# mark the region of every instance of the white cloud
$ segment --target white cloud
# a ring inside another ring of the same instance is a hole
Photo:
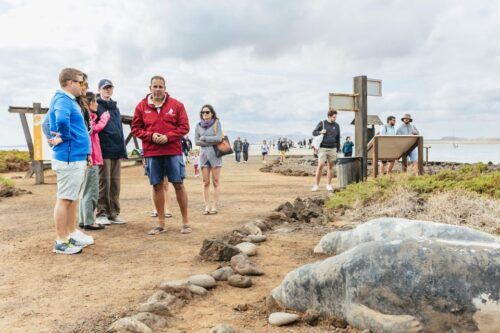
[[[383,97],[370,97],[369,113],[378,115],[383,119],[390,114],[412,113],[420,130],[429,138],[449,135],[453,127],[460,136],[498,136],[500,96],[500,84],[495,76],[500,70],[500,41],[496,36],[500,26],[500,6],[497,2],[417,1],[246,1],[154,1],[126,2],[109,0],[105,2],[93,1],[0,1],[0,110],[0,141],[3,145],[24,143],[18,118],[5,112],[9,105],[31,105],[35,100],[47,105],[57,85],[57,75],[61,68],[70,66],[82,69],[89,74],[92,90],[100,78],[107,77],[116,84],[115,96],[124,114],[131,114],[136,103],[146,94],[149,77],[158,73],[167,77],[168,92],[185,103],[194,124],[200,106],[209,102],[218,110],[227,129],[260,132],[309,132],[327,111],[327,92],[348,92],[352,90],[352,77],[363,74],[383,80]],[[349,124],[353,114],[343,112],[338,118],[345,131],[353,132]]]

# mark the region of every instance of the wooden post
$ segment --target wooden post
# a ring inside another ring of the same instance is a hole
[[[43,184],[44,182],[44,173],[43,160],[35,160],[33,159],[32,163],[34,172],[36,177],[35,184]],[[41,114],[42,114],[41,105],[41,103],[33,103],[33,107],[34,115]]]
[[[407,172],[408,158],[407,154],[405,153],[402,157],[402,166],[403,172]]]
[[[355,155],[362,158],[361,165],[361,180],[366,180],[368,172],[367,157],[367,82],[367,76],[358,76],[354,78],[354,94],[356,94],[355,101],[357,111],[355,113]]]
[[[426,152],[425,155],[425,165],[428,165],[429,159],[429,149],[432,147],[430,146],[424,146]]]
[[[34,157],[34,148],[32,139],[27,119],[25,113],[19,113],[23,129],[29,152],[30,158],[31,163],[30,168],[27,172],[25,176],[25,178],[29,178],[33,175],[34,171],[33,165]]]
[[[419,136],[418,141],[418,173],[419,175],[423,175],[424,171],[423,164],[423,137],[421,136]]]
[[[378,138],[376,135],[373,139],[373,162],[372,160],[373,166],[373,177],[376,178],[377,178],[378,174]]]

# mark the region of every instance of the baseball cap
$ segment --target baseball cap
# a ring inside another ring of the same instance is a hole
[[[100,80],[98,85],[98,89],[100,89],[107,86],[114,86],[112,82],[110,80],[106,79],[101,79],[103,80]]]

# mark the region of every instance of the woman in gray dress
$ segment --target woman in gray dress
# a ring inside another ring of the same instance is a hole
[[[220,175],[222,164],[222,158],[217,157],[214,148],[214,146],[221,142],[223,137],[221,124],[217,117],[215,110],[211,105],[204,105],[200,112],[200,117],[201,121],[197,124],[195,131],[195,144],[200,147],[199,166],[202,172],[203,182],[203,196],[205,204],[204,215],[213,214],[217,214],[217,208],[219,200]],[[213,203],[210,205],[210,175],[212,178],[214,193]]]

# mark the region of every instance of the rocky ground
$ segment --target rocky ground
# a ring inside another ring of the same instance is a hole
[[[270,159],[268,164],[259,169],[264,172],[281,174],[287,176],[314,176],[318,164],[317,159],[312,156],[304,155],[294,155],[286,157],[288,158],[282,163],[279,158]],[[434,174],[444,169],[455,170],[466,164],[463,163],[445,162],[430,162],[424,166],[424,172],[428,174]],[[397,162],[393,168],[394,173],[402,173],[402,166],[400,162]],[[488,169],[491,171],[500,170],[500,164],[488,164]],[[371,166],[369,165],[368,174],[372,174]],[[325,167],[322,174],[326,175]]]

